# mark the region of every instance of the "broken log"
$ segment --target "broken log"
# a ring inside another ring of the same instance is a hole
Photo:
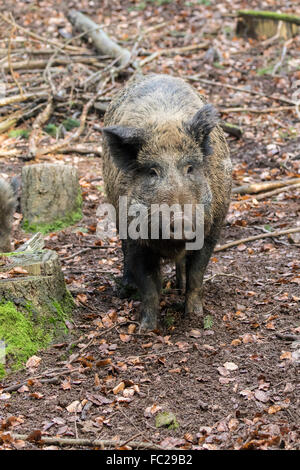
[[[75,10],[71,10],[67,15],[68,19],[73,26],[76,31],[81,32],[85,32],[87,37],[90,38],[95,48],[102,54],[108,55],[114,58],[119,60],[119,65],[123,67],[130,63],[131,56],[130,52],[126,49],[121,47],[106,34],[101,28],[101,27],[89,18],[80,12]]]
[[[299,33],[300,17],[293,15],[267,11],[241,10],[237,12],[238,20],[236,30],[238,35],[256,38],[257,39],[264,39],[274,37],[274,36],[283,38],[286,40]]]
[[[225,132],[231,135],[232,135],[238,139],[241,138],[241,137],[243,133],[242,129],[238,126],[227,122],[222,121],[221,120],[220,125]]]
[[[300,183],[300,178],[295,178],[291,179],[278,181],[272,181],[257,183],[253,183],[232,188],[232,193],[245,194],[256,194],[261,192],[279,188]]]

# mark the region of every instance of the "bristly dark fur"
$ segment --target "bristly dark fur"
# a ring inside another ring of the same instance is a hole
[[[4,180],[0,178],[0,252],[9,252],[11,248],[10,241],[12,225],[12,219],[16,204],[15,197],[11,186]]]

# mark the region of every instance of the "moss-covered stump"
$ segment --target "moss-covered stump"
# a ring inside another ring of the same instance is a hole
[[[239,10],[238,13],[238,19],[236,31],[238,35],[243,36],[252,37],[258,39],[267,39],[276,36],[284,39],[288,39],[298,34],[299,33],[300,17],[293,15],[284,14],[266,11]]]
[[[23,217],[23,228],[30,232],[38,232],[47,233],[53,231],[59,230],[75,223],[82,218],[82,202],[81,191],[78,178],[77,169],[71,165],[53,164],[36,164],[23,167],[22,174],[22,195],[21,202]]]
[[[0,255],[0,349],[5,351],[5,364],[0,359],[0,377],[5,373],[19,368],[30,356],[48,345],[53,341],[60,341],[67,336],[68,330],[65,323],[70,317],[74,302],[66,287],[58,256],[55,252],[48,250],[42,250],[38,252],[19,252]]]

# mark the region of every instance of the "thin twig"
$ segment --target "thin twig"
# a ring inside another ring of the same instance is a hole
[[[63,438],[55,437],[41,436],[41,440],[30,439],[30,434],[9,433],[13,439],[27,440],[34,443],[38,445],[47,444],[56,444],[62,446],[81,446],[104,447],[113,446],[115,447],[120,445],[120,441],[113,440],[85,439]],[[141,442],[131,441],[131,447],[145,449],[161,449],[161,447],[152,443],[146,442]]]
[[[276,113],[282,111],[289,111],[293,110],[296,106],[279,106],[277,107],[272,107],[260,109],[260,108],[239,107],[226,108],[222,108],[221,107],[220,112],[226,114],[226,113],[237,112],[246,112],[250,113],[263,114]]]
[[[56,152],[70,145],[70,143],[75,141],[79,138],[82,133],[84,129],[87,116],[89,110],[94,103],[103,93],[106,85],[109,79],[107,77],[102,84],[98,92],[94,94],[90,100],[86,103],[83,109],[80,119],[80,124],[76,131],[64,139],[52,145],[42,149],[40,149],[37,155],[38,156]]]
[[[11,30],[10,36],[9,39],[7,54],[7,58],[11,75],[20,92],[20,93],[22,97],[24,93],[22,88],[19,82],[18,81],[12,65],[11,58],[11,45],[12,37],[15,31],[16,27],[14,25]]]
[[[239,280],[244,281],[246,280],[241,277],[233,274],[227,273],[216,273],[211,276],[207,278],[204,279],[203,283],[213,280],[215,277],[220,276],[229,277],[233,277]]]
[[[24,33],[25,34],[40,42],[41,42],[52,45],[56,47],[63,47],[63,44],[56,40],[54,41],[48,38],[44,38],[41,36],[32,32],[32,31],[28,30],[20,25],[16,23],[14,19],[11,20],[1,13],[0,14],[0,18],[1,18],[12,26],[14,26]],[[80,48],[73,46],[68,45],[67,47],[71,50],[76,51],[81,50]]]
[[[40,114],[38,114],[33,124],[33,129],[30,136],[29,143],[29,157],[34,159],[35,158],[38,151],[37,144],[37,140],[42,127],[48,120],[52,112],[53,108],[53,98],[51,94],[48,100],[48,102],[46,106]]]
[[[60,370],[56,372],[56,371],[52,372],[50,377],[43,379],[43,377],[47,377],[48,374],[49,376],[49,372],[47,372],[43,374],[39,374],[38,376],[32,377],[27,378],[25,381],[5,387],[3,388],[3,392],[9,392],[18,390],[21,387],[28,384],[28,381],[33,381],[37,380],[42,383],[46,383],[51,379],[57,378],[56,379],[60,376],[75,373],[73,372],[77,372],[82,368],[76,368],[74,369],[60,369]]]

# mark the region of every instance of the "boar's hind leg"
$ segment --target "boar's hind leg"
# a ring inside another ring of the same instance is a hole
[[[184,291],[186,284],[186,261],[185,257],[180,258],[182,259],[176,261],[176,288],[182,291]]]
[[[129,267],[134,276],[134,279],[142,298],[141,323],[141,329],[155,329],[157,326],[157,316],[159,309],[159,301],[161,285],[160,268],[160,257],[154,253],[149,248],[129,245],[128,248],[128,257]]]
[[[186,260],[186,288],[185,311],[186,314],[191,313],[195,313],[202,316],[203,310],[203,280],[205,271],[210,258],[217,240],[209,238],[205,240],[202,250],[192,251],[186,253],[187,262]]]

